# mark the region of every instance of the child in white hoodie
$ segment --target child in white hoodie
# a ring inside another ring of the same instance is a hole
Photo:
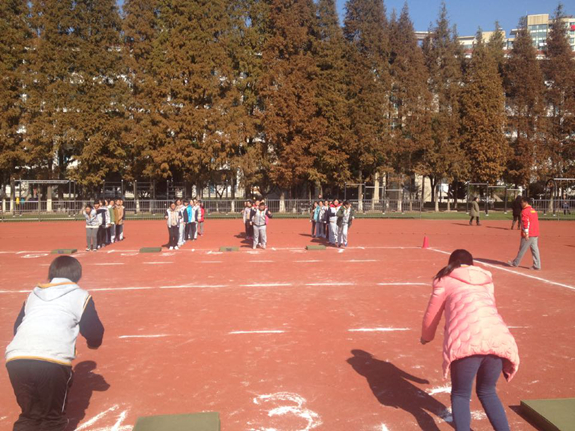
[[[96,349],[102,344],[104,329],[96,311],[94,302],[89,293],[76,284],[82,276],[82,267],[76,259],[70,256],[60,256],[53,261],[49,269],[49,284],[40,284],[32,291],[23,305],[15,323],[15,336],[6,349],[6,366],[17,401],[22,411],[14,426],[15,430],[29,431],[36,430],[63,431],[68,422],[65,416],[66,401],[72,378],[72,363],[76,355],[76,339],[80,333],[85,337],[89,348]]]

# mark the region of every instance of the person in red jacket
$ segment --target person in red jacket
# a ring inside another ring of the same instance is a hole
[[[433,340],[443,314],[445,318],[443,353],[443,365],[444,377],[451,373],[452,388],[451,395],[453,419],[456,430],[469,430],[471,421],[470,400],[474,380],[476,380],[476,391],[491,424],[496,431],[510,431],[505,411],[496,391],[496,384],[502,374],[509,382],[517,371],[520,363],[517,345],[514,338],[497,310],[494,293],[494,285],[491,273],[473,265],[473,257],[467,250],[459,249],[452,252],[447,266],[439,271],[433,280],[433,291],[423,321],[422,328],[421,343],[425,344]]]
[[[533,265],[531,268],[535,270],[541,270],[541,264],[540,255],[538,247],[539,231],[539,222],[537,213],[529,203],[529,199],[526,197],[522,197],[521,204],[522,208],[521,217],[521,224],[522,228],[521,233],[521,238],[519,251],[515,259],[507,262],[510,267],[517,267],[521,261],[528,248],[530,247],[533,261]]]

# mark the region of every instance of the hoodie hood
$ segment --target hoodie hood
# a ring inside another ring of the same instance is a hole
[[[491,273],[480,268],[476,266],[470,265],[472,266],[463,266],[456,269],[449,274],[449,278],[450,277],[463,282],[467,284],[474,285],[484,285],[492,283],[492,277]]]
[[[67,279],[63,278],[53,278],[50,283],[44,284],[40,284],[34,288],[33,293],[39,298],[44,301],[48,302],[54,300],[63,296],[71,292],[80,288],[78,285]]]

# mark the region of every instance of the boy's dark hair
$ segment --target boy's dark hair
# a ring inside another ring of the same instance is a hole
[[[59,256],[52,262],[49,268],[49,273],[48,278],[51,280],[55,278],[65,278],[70,280],[75,283],[76,283],[81,279],[82,275],[82,267],[79,261],[73,257],[69,256]]]
[[[434,278],[434,280],[439,280],[444,277],[449,275],[452,271],[464,265],[473,265],[473,258],[470,252],[466,250],[462,249],[456,249],[450,256],[449,261],[447,266],[443,268],[438,272]]]
[[[343,204],[343,206],[346,206],[350,203],[348,201],[344,201]]]
[[[93,206],[91,204],[87,204],[86,203],[85,208],[88,208],[93,209]]]
[[[530,198],[526,196],[522,196],[521,199],[521,201],[527,203],[527,204],[531,204],[531,200]]]

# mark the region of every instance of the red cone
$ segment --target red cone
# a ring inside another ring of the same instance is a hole
[[[429,248],[429,241],[427,236],[424,236],[423,244],[422,248],[425,249]]]

